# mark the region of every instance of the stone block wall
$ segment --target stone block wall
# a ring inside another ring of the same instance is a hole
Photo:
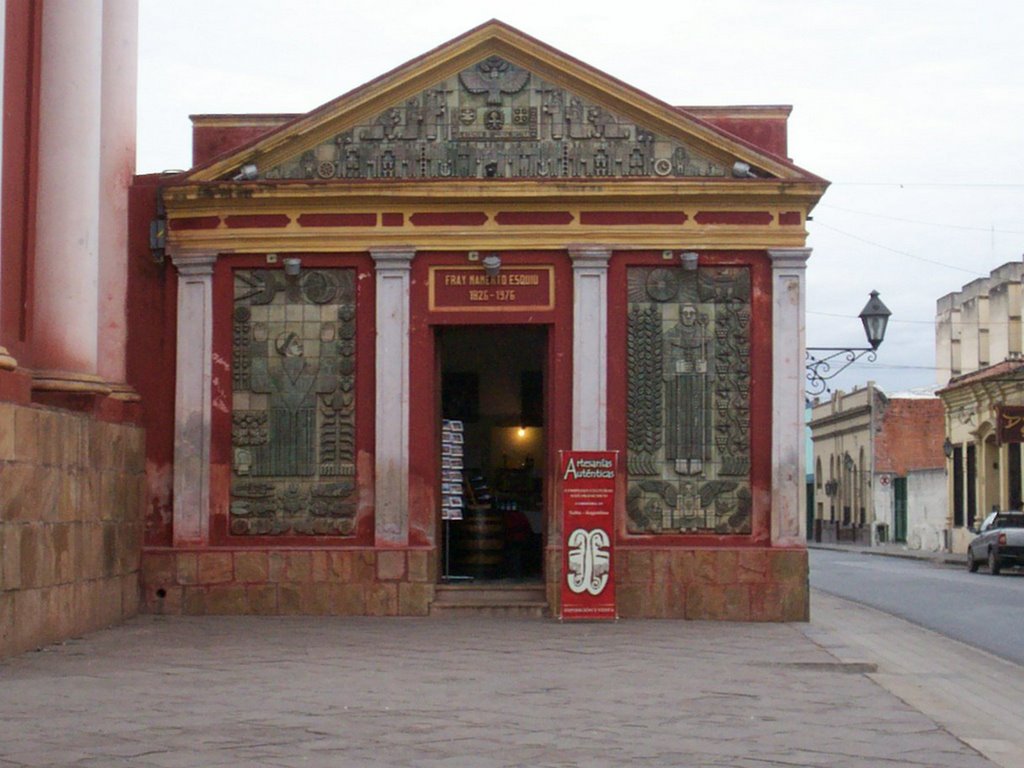
[[[251,547],[185,550],[147,547],[142,558],[143,611],[154,613],[199,615],[207,614],[428,616],[437,578],[435,553],[427,549],[376,550],[371,548],[345,550]],[[808,621],[808,561],[806,549],[757,548],[743,549],[635,549],[619,549],[616,557],[618,606],[621,618],[659,618],[737,621]],[[559,614],[560,578],[547,579],[547,597],[552,616]],[[548,574],[561,572],[561,552],[551,547],[545,553]]]
[[[142,534],[145,453],[144,430],[134,426],[101,422],[92,417],[67,411],[0,402],[0,656],[11,655],[114,624],[137,613],[139,601],[138,581]]]
[[[620,544],[615,551],[616,597],[619,616],[625,619],[657,618],[701,620],[790,622],[809,620],[808,554],[804,548],[690,548],[628,547]],[[548,579],[547,594],[551,615],[558,615],[561,593],[561,577]],[[562,573],[561,551],[550,547],[546,553],[547,573]]]
[[[143,554],[142,577],[143,611],[154,613],[199,615],[208,614],[426,616],[433,598],[437,575],[432,551],[424,549],[341,549],[263,548],[248,547],[187,550],[166,548],[147,548]]]
[[[737,621],[807,621],[809,617],[808,558],[806,548],[667,549],[644,548],[626,549],[620,547],[616,557],[618,610],[621,618],[660,618]]]

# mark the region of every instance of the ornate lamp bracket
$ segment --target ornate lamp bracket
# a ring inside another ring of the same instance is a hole
[[[871,347],[859,348],[843,348],[807,347],[806,352],[805,363],[807,384],[804,391],[808,397],[813,397],[829,392],[829,387],[827,382],[843,371],[853,363],[866,356],[866,362],[874,362],[877,358],[877,351]]]
[[[868,302],[859,315],[870,347],[860,348],[807,347],[805,357],[806,379],[805,396],[810,399],[829,391],[827,381],[835,377],[853,363],[866,357],[866,362],[874,362],[877,358],[877,349],[884,339],[886,328],[891,312],[880,299],[877,291],[871,290]]]

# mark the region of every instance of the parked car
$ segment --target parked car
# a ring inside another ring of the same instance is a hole
[[[969,544],[967,552],[967,565],[970,572],[976,572],[982,562],[986,562],[991,575],[998,575],[1002,567],[1024,565],[1024,512],[1017,511],[991,512],[978,529],[978,534]]]

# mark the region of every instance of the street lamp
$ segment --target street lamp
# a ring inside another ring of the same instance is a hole
[[[877,360],[877,349],[883,341],[891,312],[880,299],[877,291],[871,290],[869,300],[859,315],[869,346],[862,348],[844,348],[808,347],[806,351],[806,375],[807,381],[806,396],[813,397],[828,391],[827,381],[833,378],[853,363],[865,356],[868,363]]]

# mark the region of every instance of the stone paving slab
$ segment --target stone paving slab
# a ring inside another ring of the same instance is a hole
[[[119,768],[350,766],[445,766],[629,766],[716,768],[917,766],[971,768],[993,765],[979,753],[869,678],[873,664],[842,660],[805,633],[805,625],[659,621],[577,624],[510,618],[393,619],[318,617],[142,617],[119,627],[0,662],[0,767],[59,766]]]

